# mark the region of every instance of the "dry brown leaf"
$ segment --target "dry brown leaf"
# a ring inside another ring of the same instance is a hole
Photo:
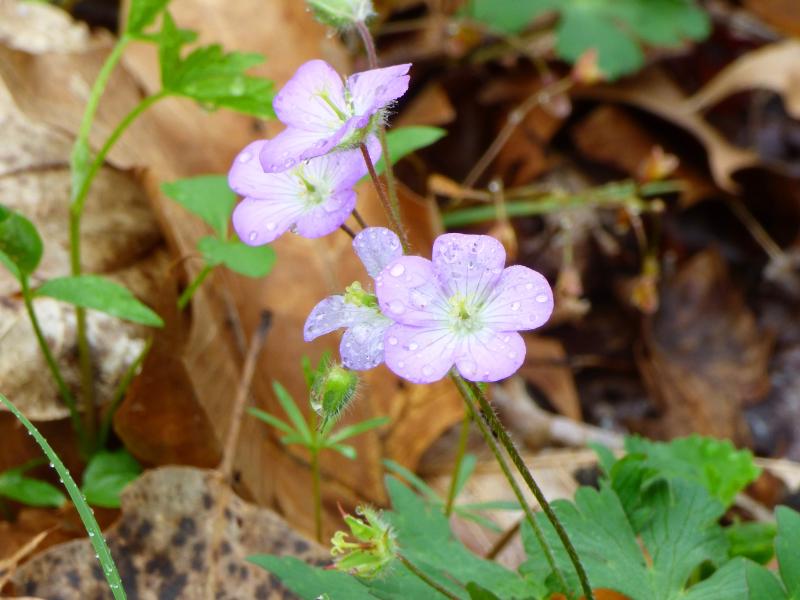
[[[106,538],[128,595],[144,600],[164,598],[258,598],[263,599],[296,598],[282,587],[274,576],[246,561],[247,556],[260,553],[296,556],[317,563],[328,561],[327,553],[292,531],[284,521],[271,511],[246,503],[220,482],[216,472],[183,467],[165,467],[149,471],[126,489],[122,497],[122,515],[118,523],[106,531]],[[81,539],[52,548],[18,568],[13,577],[14,584],[20,593],[79,600],[110,597],[107,584],[88,539]]]
[[[396,120],[396,126],[415,125],[442,126],[454,121],[456,117],[456,112],[443,86],[436,82],[427,86],[413,98]]]
[[[579,93],[585,96],[632,105],[669,121],[689,131],[702,143],[707,152],[710,171],[717,185],[728,191],[736,191],[736,184],[732,178],[732,174],[741,169],[759,164],[760,160],[754,152],[736,146],[730,143],[698,114],[689,107],[687,99],[673,81],[660,69],[654,67],[645,70],[635,77],[626,79],[613,85],[595,86],[583,89]]]
[[[800,4],[793,0],[744,0],[744,7],[749,11],[779,31],[789,36],[800,37]]]
[[[730,95],[747,90],[756,89],[766,89],[781,95],[788,113],[795,119],[800,119],[800,40],[788,39],[748,52],[727,66],[694,95],[687,99],[684,108],[689,111],[702,111]]]
[[[522,377],[541,391],[551,405],[561,414],[577,421],[582,421],[581,409],[577,391],[572,373],[568,363],[566,353],[561,342],[555,339],[532,335],[524,336],[526,347],[526,360],[518,372]]]
[[[50,51],[69,52],[84,49],[89,42],[89,30],[85,23],[75,21],[64,11],[50,4],[21,2],[14,0],[0,0],[0,43],[9,47],[34,53]]]
[[[640,368],[651,394],[665,414],[658,427],[662,434],[671,437],[695,433],[746,442],[748,438],[742,417],[742,406],[763,396],[770,389],[767,369],[772,345],[770,339],[761,332],[740,291],[731,280],[725,263],[716,251],[707,250],[693,257],[663,288],[659,312],[645,320],[644,354],[639,359]]]

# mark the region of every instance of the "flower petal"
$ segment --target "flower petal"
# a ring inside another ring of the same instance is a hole
[[[273,107],[280,121],[292,127],[320,133],[334,131],[343,125],[344,120],[341,115],[347,115],[347,104],[344,93],[344,83],[340,75],[324,60],[311,60],[300,66],[294,75],[273,99]]]
[[[247,197],[239,203],[233,211],[232,220],[235,231],[244,243],[253,246],[260,246],[271,242],[291,228],[304,211],[303,204],[261,199]]]
[[[234,160],[228,174],[228,183],[230,188],[240,196],[261,199],[279,196],[293,195],[299,193],[298,182],[288,173],[265,173],[257,159],[263,146],[269,140],[258,140],[245,147]]]
[[[366,165],[360,149],[335,151],[325,155],[310,159],[307,163],[302,166],[302,171],[305,178],[315,185],[324,189],[337,190],[351,188],[368,173]]]
[[[374,279],[389,262],[403,254],[402,246],[397,235],[389,229],[382,227],[370,227],[357,234],[353,241],[354,250],[364,265],[368,274]]]
[[[343,128],[326,132],[318,132],[305,130],[292,127],[288,127],[272,139],[264,141],[259,154],[259,159],[263,170],[267,173],[279,173],[294,167],[304,160],[325,154],[336,146],[347,130]]]
[[[356,305],[346,302],[343,295],[333,295],[322,300],[312,309],[304,325],[304,340],[308,342],[342,327],[349,327],[359,322],[372,320],[377,313],[375,309]]]
[[[334,192],[320,205],[309,210],[297,218],[295,232],[306,238],[318,238],[329,234],[336,230],[348,219],[356,204],[356,193],[352,188],[345,190]]]
[[[431,262],[418,256],[401,256],[388,263],[375,279],[375,290],[382,312],[391,319],[399,323],[417,326],[434,326],[446,320],[448,311],[447,300],[436,278]]]
[[[393,324],[386,332],[384,337],[385,347],[385,360],[388,367],[396,374],[414,383],[429,383],[442,379],[453,365],[458,342],[456,336],[447,329],[439,328],[412,327],[401,324]]]
[[[340,345],[340,351],[343,365],[348,368],[356,370],[365,370],[372,369],[384,361],[384,334],[392,322],[382,315],[376,312],[374,317],[362,321],[353,325],[345,332]]]
[[[501,275],[505,261],[505,251],[501,243],[491,236],[479,235],[470,235],[453,233],[439,236],[434,242],[432,256],[434,269],[442,287],[450,297],[459,294],[465,298],[482,299],[488,296]]]
[[[549,319],[554,307],[553,293],[546,279],[539,273],[525,266],[515,265],[505,269],[486,304],[482,317],[484,322],[492,328],[499,331],[511,331],[535,329],[543,324]]]
[[[356,115],[371,115],[384,108],[392,102],[400,97],[407,91],[410,78],[408,74],[411,63],[370,70],[351,75],[347,80],[347,88],[350,93]]]
[[[525,358],[526,346],[521,336],[515,332],[497,332],[485,327],[480,331],[468,336],[461,338],[459,345],[455,362],[458,370],[464,378],[471,381],[490,382],[497,381],[508,377],[518,370]]]

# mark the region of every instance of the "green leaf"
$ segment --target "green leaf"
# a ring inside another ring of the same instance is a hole
[[[229,188],[226,177],[222,175],[202,175],[161,184],[163,193],[189,211],[204,220],[215,232],[220,239],[226,239],[231,214],[236,203],[236,195]]]
[[[444,504],[444,502],[432,488],[414,473],[397,462],[390,459],[384,459],[383,464],[390,472],[403,478],[412,486],[430,502],[435,503]]]
[[[334,444],[327,447],[339,453],[347,458],[354,461],[357,457],[357,452],[355,448],[349,445],[343,444]]]
[[[786,600],[785,594],[774,574],[762,566],[743,558],[736,558],[725,565],[705,580],[693,586],[682,599],[686,600]]]
[[[132,0],[129,11],[125,29],[125,33],[135,36],[143,33],[144,29],[149,26],[166,7],[170,0]]]
[[[43,252],[43,243],[35,226],[26,218],[18,213],[0,205],[0,260],[16,278],[26,277],[35,271],[41,259]]]
[[[162,88],[170,93],[191,98],[210,110],[223,107],[262,118],[273,118],[272,100],[274,96],[274,84],[267,79],[245,75],[248,69],[263,62],[265,58],[259,54],[236,52],[227,53],[217,44],[195,48],[185,58],[181,56],[182,45],[193,39],[177,28],[169,12],[165,12],[161,30],[157,37],[161,70]]]
[[[23,475],[21,469],[12,469],[0,474],[0,496],[31,506],[40,507],[62,507],[66,502],[66,498],[60,490],[49,483],[28,477]]]
[[[366,432],[372,429],[388,424],[391,420],[388,416],[383,416],[365,420],[342,428],[334,432],[327,438],[326,442],[334,444]]]
[[[289,393],[278,381],[273,381],[273,387],[274,391],[284,411],[292,422],[297,433],[301,435],[308,445],[312,444],[313,440],[311,431],[302,413]]]
[[[800,600],[800,545],[800,513],[780,505],[776,510],[778,533],[775,544],[781,577],[791,600]]]
[[[367,588],[356,578],[338,571],[316,568],[294,557],[286,556],[282,557],[266,555],[256,555],[246,558],[250,562],[261,567],[277,576],[285,586],[303,599],[313,599],[326,592],[331,600],[374,600],[374,596],[369,593]]]
[[[164,323],[157,314],[141,302],[126,288],[121,285],[96,275],[80,275],[55,278],[46,282],[35,291],[34,296],[46,296],[78,306],[103,312],[119,318],[133,322],[155,327],[162,327]]]
[[[729,554],[731,558],[742,556],[760,564],[767,564],[774,555],[774,542],[777,531],[776,524],[765,522],[737,522],[725,528],[725,533],[730,546]]]
[[[497,596],[485,588],[473,582],[470,582],[465,586],[471,600],[500,600]]]
[[[214,265],[224,264],[229,269],[243,275],[255,278],[264,276],[270,272],[275,262],[275,253],[271,246],[261,246],[255,247],[247,245],[238,240],[230,240],[226,241],[213,237],[204,237],[198,241],[198,248],[208,263]]]
[[[512,33],[518,33],[527,28],[531,21],[545,11],[559,7],[562,3],[558,0],[470,0],[464,10],[463,14],[488,25],[499,32]]]
[[[295,430],[282,420],[267,412],[256,408],[248,408],[248,413],[263,421],[281,431],[287,434],[294,434]]]
[[[120,508],[120,495],[124,488],[141,474],[142,470],[141,465],[125,448],[114,452],[101,451],[92,456],[83,475],[82,493],[89,504],[106,508]]]
[[[400,127],[390,130],[387,134],[387,143],[389,150],[389,154],[393,165],[406,156],[418,150],[433,144],[445,136],[447,132],[443,129],[435,127],[425,126],[409,126],[405,127]],[[385,162],[382,157],[375,166],[376,171],[379,175],[385,170]]]
[[[477,459],[475,455],[467,453],[464,456],[459,466],[459,470],[455,475],[456,479],[455,490],[455,497],[457,498],[473,472],[477,463]]]

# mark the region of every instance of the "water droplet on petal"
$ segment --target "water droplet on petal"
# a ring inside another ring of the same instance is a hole
[[[389,337],[387,341],[388,341],[389,345],[393,345],[391,346],[397,345],[398,341],[398,339],[397,338],[392,336],[393,337]]]
[[[517,355],[516,352],[511,351],[511,352],[508,353],[508,357],[512,359],[516,358]]]
[[[533,283],[528,283],[525,285],[525,289],[530,290],[533,288]]]
[[[392,313],[397,314],[401,314],[404,312],[405,308],[400,301],[395,300],[389,303],[389,309]]]
[[[251,242],[255,242],[258,237],[258,235],[257,231],[251,231],[248,235],[248,240]]]
[[[405,267],[401,264],[396,264],[391,268],[390,273],[392,276],[397,277],[402,276],[405,271]]]
[[[510,307],[512,311],[516,311],[519,310],[520,306],[520,303],[518,302],[513,302]]]
[[[470,374],[470,375],[474,373],[476,369],[476,364],[471,360],[463,360],[459,366],[459,370],[463,371],[466,374]]]
[[[295,165],[295,160],[290,158],[284,162],[284,166],[287,170],[288,169]]]
[[[427,378],[428,377],[433,373],[433,369],[428,365],[425,365],[422,370],[423,376],[424,374]]]
[[[544,303],[548,301],[548,296],[545,294],[541,294],[536,297],[536,301],[540,303]]]
[[[246,163],[250,161],[253,157],[253,155],[249,152],[242,152],[238,157],[238,159],[237,159],[239,163]]]
[[[265,225],[266,229],[270,231],[274,231],[276,229],[277,225],[277,224],[273,222],[270,222]]]
[[[412,342],[408,345],[408,349],[409,351],[413,351],[417,349],[419,347],[418,344]]]

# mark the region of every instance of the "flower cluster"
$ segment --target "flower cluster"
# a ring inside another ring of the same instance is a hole
[[[374,134],[375,128],[384,117],[384,110],[408,89],[410,64],[356,73],[344,81],[332,67],[322,60],[312,60],[301,66],[292,78],[275,97],[273,106],[278,117],[287,127],[274,138],[251,143],[236,157],[229,172],[229,187],[245,198],[236,208],[233,216],[234,228],[243,242],[252,246],[270,243],[289,229],[309,239],[326,235],[341,227],[355,207],[356,197],[353,187],[368,171],[358,146],[366,147],[372,163],[380,158],[380,147]]]

